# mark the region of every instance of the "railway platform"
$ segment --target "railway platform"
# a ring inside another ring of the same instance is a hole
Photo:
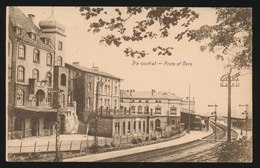
[[[213,129],[212,128],[208,128],[210,129],[206,132],[207,131],[190,131],[190,134],[187,133],[186,135],[177,139],[172,140],[164,142],[148,145],[138,147],[122,150],[108,152],[95,154],[89,154],[85,156],[78,157],[66,159],[63,160],[63,162],[93,162],[108,159],[116,157],[129,155],[137,153],[143,152],[160,148],[166,148],[166,147],[178,145],[189,142],[199,139],[201,139],[213,133]]]

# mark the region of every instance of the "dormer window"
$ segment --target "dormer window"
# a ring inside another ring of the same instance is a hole
[[[35,40],[36,42],[36,35],[33,33],[31,33],[31,39]]]
[[[22,32],[21,28],[17,27],[16,28],[16,34],[21,35],[22,33]]]

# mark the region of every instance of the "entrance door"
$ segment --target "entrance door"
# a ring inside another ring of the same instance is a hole
[[[40,91],[39,89],[36,93],[36,106],[40,106],[45,105],[44,103],[45,95],[44,91],[40,89]]]
[[[34,117],[33,117],[30,122],[30,126],[31,136],[38,136],[39,134],[39,122],[38,118]]]

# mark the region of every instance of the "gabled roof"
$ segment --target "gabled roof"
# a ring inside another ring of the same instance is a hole
[[[42,33],[40,29],[18,8],[16,7],[11,6],[13,7],[9,7],[9,20],[11,24],[11,26],[15,27],[16,26],[21,28],[27,33],[22,33],[22,35],[17,35],[16,33],[16,38],[26,41],[33,44],[42,45],[40,46],[50,49],[54,49],[49,45],[45,44],[40,38],[42,37],[46,37],[46,35]],[[28,33],[32,33],[31,32],[35,33],[36,35],[40,37],[36,41],[30,38]]]
[[[152,95],[152,92],[138,91],[128,92],[124,91],[123,94],[123,98],[127,99],[131,98],[132,99],[156,99],[173,100],[181,100],[181,98],[180,98],[173,93],[167,92],[154,92]]]
[[[92,69],[91,68],[81,67],[83,66],[73,64],[65,63],[65,66],[69,66],[73,68],[75,68],[81,71],[94,74],[96,75],[105,76],[103,77],[108,77],[121,80],[121,78],[117,77],[106,72],[101,71]]]

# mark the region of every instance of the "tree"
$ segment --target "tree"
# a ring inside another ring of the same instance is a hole
[[[171,35],[169,31],[172,27],[179,25],[184,28],[188,29],[187,28],[193,21],[200,16],[194,11],[186,7],[182,8],[162,7],[136,7],[114,8],[92,7],[81,7],[79,8],[81,15],[85,17],[85,19],[91,21],[90,26],[88,31],[95,33],[99,33],[102,30],[106,31],[107,35],[101,38],[100,43],[110,46],[110,45],[114,45],[118,47],[124,42],[139,42],[145,39],[154,39],[162,37],[163,38],[169,37]],[[157,52],[158,55],[172,56],[172,46],[158,46],[152,46],[152,52]],[[128,56],[140,58],[144,57],[150,53],[143,50],[141,51],[135,50],[131,47],[127,47],[124,51],[127,57]],[[139,15],[138,21],[134,21],[133,17]]]
[[[215,58],[223,60],[228,58],[230,62],[227,66],[232,69],[250,69],[252,65],[252,10],[248,8],[216,8],[217,21],[216,25],[211,26],[205,25],[201,26],[198,30],[190,30],[186,33],[190,40],[194,40],[200,42],[207,39],[210,41],[206,44],[201,46],[200,50],[205,51],[207,48],[209,52],[217,53]]]
[[[217,17],[216,24],[212,26],[206,25],[201,26],[199,29],[192,29],[191,23],[195,20],[199,18],[199,14],[192,8],[185,7],[181,8],[169,7],[136,7],[114,8],[92,7],[80,7],[79,10],[86,20],[90,21],[89,32],[98,33],[102,31],[107,34],[100,39],[100,43],[110,46],[110,45],[114,45],[118,47],[123,43],[130,42],[139,42],[146,39],[167,38],[174,38],[179,41],[183,39],[184,36],[188,37],[189,41],[194,41],[201,42],[209,40],[210,41],[200,47],[201,50],[216,53],[216,58],[221,60],[230,59],[231,64],[229,64],[230,68],[238,68],[236,69],[249,68],[252,66],[252,10],[248,8],[215,8]],[[151,52],[156,52],[158,55],[171,56],[173,48],[172,46],[159,46],[153,46]],[[134,50],[131,46],[124,49],[126,56],[141,58],[149,54],[149,52],[142,50],[143,51]],[[182,32],[174,31],[170,31],[172,27],[177,27]],[[139,20],[134,22],[132,18],[138,16]]]

